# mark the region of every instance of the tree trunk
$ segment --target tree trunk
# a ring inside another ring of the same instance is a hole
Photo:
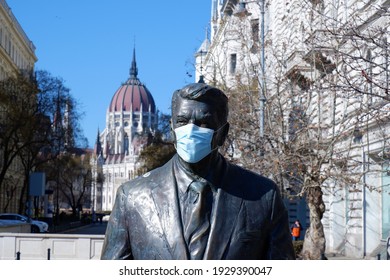
[[[307,192],[307,201],[310,213],[310,226],[307,230],[305,236],[302,252],[302,258],[306,260],[317,260],[322,259],[322,257],[325,252],[325,245],[326,241],[322,223],[321,220],[325,211],[325,205],[322,198],[323,193],[320,186],[316,186],[314,187],[310,187]]]
[[[21,190],[19,200],[18,213],[21,214],[25,214],[26,212],[26,204],[28,201],[29,193],[28,183],[29,185],[29,172],[25,172],[24,175],[23,186]]]

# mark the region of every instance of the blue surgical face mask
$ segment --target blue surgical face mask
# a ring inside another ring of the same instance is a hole
[[[185,161],[189,163],[194,163],[198,162],[204,158],[208,155],[214,150],[218,148],[218,147],[212,150],[211,144],[215,131],[212,129],[200,127],[196,125],[192,124],[188,124],[174,129],[176,137],[176,148],[177,152],[181,158]]]

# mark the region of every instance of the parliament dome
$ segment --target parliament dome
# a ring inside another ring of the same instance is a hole
[[[155,102],[152,95],[145,85],[138,79],[138,71],[136,63],[135,55],[135,51],[134,49],[132,64],[130,70],[130,75],[129,79],[118,88],[113,97],[109,106],[109,112],[149,112],[156,113],[156,109]]]

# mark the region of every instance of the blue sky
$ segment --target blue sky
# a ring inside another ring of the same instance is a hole
[[[170,112],[170,100],[172,92],[190,82],[194,82],[194,54],[205,38],[206,29],[209,25],[211,9],[211,0],[172,0],[168,1],[152,0],[33,0],[6,0],[12,11],[30,39],[36,47],[37,62],[36,69],[46,70],[54,76],[63,78],[66,85],[77,100],[84,115],[81,121],[81,125],[91,148],[95,144],[98,129],[102,130],[105,126],[106,111],[112,97],[121,84],[128,79],[134,44],[135,45],[139,79],[145,84],[154,97],[158,109],[166,114]],[[187,75],[188,71],[192,76]]]

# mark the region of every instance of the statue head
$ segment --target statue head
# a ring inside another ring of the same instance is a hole
[[[216,153],[219,146],[222,146],[227,136],[229,125],[227,121],[228,117],[228,97],[219,89],[215,88],[203,83],[194,83],[188,85],[181,89],[174,92],[172,99],[172,121],[171,126],[175,142],[175,146],[180,157],[186,162],[190,164],[200,164],[204,165],[205,162],[211,160]]]
[[[183,99],[190,100],[195,100],[200,102],[204,102],[210,104],[216,111],[220,124],[221,125],[226,123],[228,118],[228,99],[226,95],[219,89],[208,85],[203,83],[193,83],[186,86],[179,90],[177,90],[173,93],[171,106],[172,110],[172,117],[177,115],[178,106]]]

